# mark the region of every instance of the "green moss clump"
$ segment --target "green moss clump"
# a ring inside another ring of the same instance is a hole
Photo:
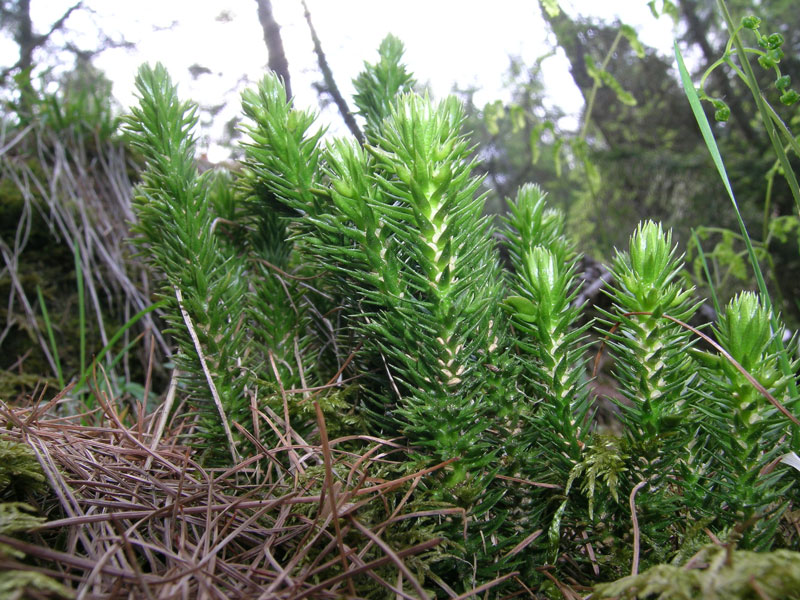
[[[0,440],[0,499],[18,498],[30,493],[37,493],[45,491],[47,487],[45,475],[34,454],[28,446],[22,443],[5,440]],[[0,598],[12,600],[55,597],[62,598],[74,598],[74,592],[52,578],[27,568],[26,570],[10,570],[0,573]],[[45,518],[35,515],[36,508],[24,502],[0,502],[0,535],[10,535],[27,531],[43,523]],[[0,556],[20,560],[25,558],[24,553],[0,543]]]
[[[23,600],[29,598],[45,598],[49,597],[68,598],[74,598],[74,592],[51,578],[38,572],[30,571],[14,570],[0,574],[0,597],[10,600]],[[35,591],[35,595],[31,592]]]
[[[23,502],[5,502],[0,504],[0,534],[10,534],[31,529],[41,524],[45,519],[36,516],[30,513],[35,512],[35,508]]]
[[[800,599],[800,553],[787,550],[780,550],[764,553],[740,550],[730,550],[723,546],[710,545],[705,547],[689,561],[701,568],[665,564],[657,565],[641,574],[625,577],[616,581],[595,586],[594,598],[601,599],[612,598],[680,600],[693,600],[700,597],[709,600],[728,600],[765,598],[778,599]]]
[[[17,499],[22,498],[28,493],[41,493],[47,489],[45,474],[32,451],[26,444],[0,439],[0,499]],[[0,508],[6,505],[0,504]]]

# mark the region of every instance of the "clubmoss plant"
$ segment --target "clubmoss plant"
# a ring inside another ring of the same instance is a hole
[[[533,412],[534,403],[527,403],[522,409],[538,422],[528,428],[538,435],[548,432],[546,440],[531,440],[535,444],[552,453],[546,464],[563,456],[571,461],[578,460],[588,428],[586,420],[589,407],[583,342],[588,325],[578,326],[581,309],[573,304],[579,289],[576,267],[578,257],[563,233],[563,215],[546,209],[543,192],[534,186],[523,186],[513,202],[509,202],[510,214],[506,234],[514,273],[510,287],[518,294],[507,297],[506,305],[517,333],[516,342],[521,351],[522,368],[530,386],[529,395],[537,399],[537,410]]]
[[[464,134],[462,106],[452,97],[439,102],[412,92],[413,79],[401,63],[402,43],[389,37],[380,48],[380,61],[356,79],[357,103],[366,123],[366,143],[326,139],[311,112],[295,108],[277,77],[269,75],[242,97],[248,137],[241,171],[227,175],[199,175],[193,163],[193,108],[180,102],[163,68],[143,68],[137,81],[143,101],[127,121],[130,137],[148,161],[137,196],[139,244],[166,275],[162,295],[171,300],[170,322],[181,351],[180,364],[207,439],[227,447],[233,459],[247,451],[246,436],[264,440],[253,415],[267,412],[278,444],[291,428],[313,443],[318,435],[307,401],[326,382],[354,378],[351,388],[317,397],[346,432],[404,438],[408,445],[399,471],[440,466],[408,491],[409,506],[459,506],[464,520],[432,523],[426,508],[425,532],[447,537],[447,544],[420,562],[422,576],[452,596],[515,570],[533,587],[543,580],[542,565],[587,581],[620,576],[634,565],[667,561],[699,546],[697,531],[708,525],[720,535],[756,519],[751,545],[768,548],[789,489],[784,464],[767,471],[790,444],[784,418],[728,359],[695,350],[696,333],[686,325],[697,305],[692,289],[682,287],[682,263],[670,234],[653,221],[641,224],[613,263],[614,285],[607,290],[612,303],[599,326],[581,317],[577,252],[564,233],[564,216],[547,208],[542,190],[526,185],[510,203],[504,234],[512,269],[501,270],[492,222],[482,215],[484,201]],[[776,366],[774,317],[755,296],[743,295],[730,306],[715,330],[721,344],[771,394],[795,410],[787,378]],[[613,359],[619,392],[620,434],[596,432],[590,398],[587,345],[594,330]]]
[[[468,508],[475,524],[464,544],[468,555],[485,554],[485,539],[500,522],[492,511],[503,490],[488,491],[503,444],[490,428],[496,415],[508,408],[514,385],[506,340],[507,330],[502,309],[503,281],[489,220],[481,216],[484,199],[476,193],[481,180],[473,176],[468,145],[460,132],[463,120],[462,108],[452,97],[438,104],[412,93],[392,95],[410,85],[408,78],[390,76],[403,70],[386,62],[400,57],[394,52],[360,78],[375,85],[364,87],[357,101],[368,119],[366,147],[344,140],[331,141],[321,150],[311,124],[311,115],[292,108],[276,78],[266,77],[256,92],[244,96],[245,111],[252,120],[249,130],[254,134],[246,146],[249,169],[278,202],[296,251],[316,271],[326,274],[327,288],[340,301],[348,329],[359,332],[361,364],[376,365],[383,377],[366,391],[363,408],[373,428],[384,435],[404,435],[412,447],[412,465],[423,466],[452,460],[443,483],[431,485],[441,497]],[[295,167],[319,163],[317,175]],[[271,110],[259,107],[267,101]]]
[[[259,112],[252,103],[253,95],[245,96],[246,113],[257,120],[251,131],[292,133],[292,123],[303,123],[290,142],[256,133],[247,147],[251,167],[266,185],[278,180],[271,191],[292,215],[288,219],[300,251],[333,275],[345,290],[353,315],[352,324],[367,335],[368,350],[382,354],[400,399],[385,394],[383,412],[393,411],[399,430],[438,460],[461,459],[452,469],[451,486],[465,479],[471,462],[487,462],[481,432],[489,425],[481,416],[493,408],[487,401],[479,401],[486,361],[495,348],[503,317],[499,310],[502,289],[498,262],[489,232],[489,222],[481,216],[483,199],[476,195],[479,179],[472,177],[467,144],[459,133],[463,114],[454,98],[436,105],[423,96],[402,95],[377,132],[371,132],[372,143],[362,150],[357,144],[340,141],[330,143],[323,153],[327,186],[302,169],[317,160],[318,144],[300,137],[309,124],[307,113],[297,114],[287,103],[277,80],[267,76],[260,85],[259,98],[275,100],[275,110]]]
[[[133,228],[142,251],[167,278],[160,293],[175,307],[168,314],[169,323],[180,349],[178,363],[191,389],[192,398],[201,418],[201,435],[207,439],[209,450],[217,455],[222,447],[236,461],[240,455],[240,437],[231,422],[250,423],[250,403],[245,391],[251,378],[245,353],[242,298],[247,293],[243,262],[235,255],[226,253],[215,237],[207,176],[199,176],[195,162],[196,146],[191,132],[197,123],[195,107],[178,99],[177,92],[164,67],[159,64],[155,68],[141,67],[136,81],[141,103],[124,122],[131,144],[147,161],[135,199],[138,221]]]
[[[692,295],[693,290],[683,288],[680,273],[683,266],[669,233],[663,230],[659,223],[646,222],[639,225],[631,238],[628,251],[618,251],[612,267],[615,284],[607,292],[613,303],[613,310],[605,315],[609,352],[614,360],[620,392],[627,401],[619,403],[620,417],[625,429],[625,452],[629,457],[621,490],[624,499],[637,488],[642,515],[641,522],[651,551],[662,551],[674,534],[670,526],[679,518],[679,471],[693,463],[695,372],[689,353],[695,339],[690,330],[683,326],[695,312],[697,304]],[[619,509],[629,512],[624,504]]]
[[[359,114],[367,121],[366,132],[368,137],[378,131],[383,120],[390,112],[395,99],[400,95],[413,91],[416,82],[413,76],[402,62],[402,58],[404,51],[404,44],[397,38],[390,34],[385,37],[378,49],[380,59],[376,64],[365,63],[363,71],[353,81],[355,92],[354,101],[359,110]]]
[[[536,186],[526,185],[521,188],[514,200],[508,202],[509,216],[505,233],[513,270],[510,286],[514,293],[506,299],[505,306],[511,317],[525,396],[518,409],[521,420],[516,433],[522,444],[510,451],[518,453],[516,467],[526,479],[549,484],[564,490],[563,494],[553,494],[544,505],[548,510],[535,510],[532,503],[520,500],[530,514],[548,522],[550,557],[557,556],[561,535],[561,525],[577,514],[585,514],[584,498],[578,499],[579,510],[573,512],[570,497],[571,483],[580,464],[590,429],[585,344],[590,323],[578,324],[582,312],[574,302],[579,290],[577,271],[578,256],[564,234],[564,218],[561,213],[547,209],[542,191]],[[589,495],[590,515],[593,504],[593,489]],[[517,522],[525,522],[525,516],[517,515]]]
[[[673,320],[688,322],[697,307],[691,289],[683,289],[679,275],[683,265],[677,256],[669,232],[664,232],[659,224],[647,222],[638,227],[632,238],[627,252],[618,252],[612,270],[616,285],[608,292],[614,304],[614,315],[608,315],[610,328],[608,344],[615,358],[622,392],[630,402],[619,405],[631,440],[645,451],[642,457],[645,461],[659,460],[663,443],[684,424],[690,408],[688,384],[692,381],[687,352],[692,342],[691,332]]]
[[[784,332],[771,330],[772,316],[757,294],[745,291],[732,299],[716,324],[715,337],[733,360],[718,356],[705,359],[716,368],[706,375],[715,392],[704,412],[713,417],[703,421],[709,424],[709,435],[716,443],[715,454],[724,465],[710,481],[709,486],[714,495],[723,498],[728,508],[723,514],[723,520],[729,528],[738,523],[753,523],[754,527],[745,529],[740,545],[762,549],[768,547],[786,503],[786,485],[792,485],[785,468],[774,468],[774,462],[788,451],[791,437],[787,435],[790,424],[778,408],[765,396],[764,391],[785,409],[794,408],[795,401],[788,397],[788,380],[781,373],[772,338]],[[762,393],[749,378],[753,378],[764,388]]]

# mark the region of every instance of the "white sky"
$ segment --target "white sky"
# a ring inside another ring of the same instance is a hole
[[[349,99],[352,93],[351,79],[359,73],[365,60],[374,61],[379,42],[388,33],[393,33],[406,43],[405,61],[420,82],[429,84],[437,98],[448,94],[455,84],[482,88],[476,99],[479,104],[503,97],[502,89],[510,55],[521,56],[527,64],[549,51],[551,41],[535,0],[307,0],[313,21],[342,94]],[[136,70],[142,62],[162,61],[179,84],[179,94],[207,106],[228,100],[229,105],[219,121],[225,121],[238,111],[238,92],[245,81],[257,82],[265,71],[268,58],[254,0],[136,0],[84,0],[94,13],[75,13],[68,23],[69,28],[94,32],[100,27],[111,35],[118,33],[137,45],[136,52],[116,50],[106,52],[95,62],[114,82],[114,93],[124,106],[133,102],[133,82]],[[280,24],[297,106],[318,108],[318,97],[310,84],[321,79],[316,68],[316,59],[299,0],[273,0],[274,15]],[[672,42],[672,23],[666,16],[656,21],[643,0],[561,0],[561,5],[571,14],[620,19],[637,28],[641,41],[669,53]],[[573,115],[581,109],[581,98],[570,77],[566,60],[558,56],[547,59],[542,68],[551,101]],[[34,22],[41,32],[75,0],[31,0]],[[320,120],[339,132],[344,129],[334,107],[323,112]],[[213,73],[192,80],[187,68],[195,63],[209,68]],[[0,46],[1,63],[8,64],[5,46]],[[216,18],[225,11],[232,20],[224,23]]]

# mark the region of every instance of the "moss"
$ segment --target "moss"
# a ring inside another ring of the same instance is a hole
[[[800,599],[800,553],[784,550],[762,553],[739,550],[730,550],[721,546],[706,546],[690,560],[699,568],[666,564],[657,565],[642,574],[625,577],[616,581],[595,586],[595,598],[629,598],[669,600],[693,600],[697,598],[708,600],[727,600],[769,598],[774,599]]]
[[[36,158],[17,157],[17,164],[6,163],[4,171],[0,171],[0,236],[10,243],[15,237],[18,225],[25,209],[27,194],[35,204],[40,204],[43,200],[38,188],[31,184],[25,192],[17,186],[17,180],[25,182],[32,178],[38,181],[47,181],[47,176]],[[42,215],[35,208],[30,215],[31,225],[26,245],[29,248],[42,248],[51,244],[51,234]]]
[[[0,574],[0,598],[9,599],[18,599],[52,597],[73,598],[72,591],[55,580],[40,573],[27,569],[10,569]],[[26,531],[41,524],[45,519],[32,514],[35,510],[32,506],[21,502],[2,502],[0,506],[0,534],[8,535]],[[10,475],[3,458],[12,457],[12,462],[16,465],[14,479],[34,479],[35,483],[42,484],[33,476],[38,475],[45,479],[39,468],[39,473],[32,473],[28,466],[22,467],[19,461],[26,462],[25,455],[31,451],[22,449],[25,445],[11,442],[0,442],[0,478]],[[0,543],[0,557],[20,560],[25,558],[24,553]]]
[[[43,523],[44,519],[31,514],[36,511],[33,507],[25,503],[19,502],[5,502],[0,504],[0,534],[6,535],[29,530]]]
[[[30,492],[38,493],[46,490],[46,479],[43,471],[33,452],[26,444],[0,439],[0,499],[23,498]],[[0,525],[0,532],[2,532],[2,525]],[[0,507],[6,507],[3,503]]]
[[[14,570],[0,574],[0,597],[10,600],[24,600],[28,598],[74,598],[73,591],[46,575],[32,571]]]

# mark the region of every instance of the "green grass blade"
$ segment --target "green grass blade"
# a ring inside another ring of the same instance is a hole
[[[694,228],[692,228],[691,235],[691,239],[698,251],[698,255],[701,260],[706,278],[708,282],[716,316],[721,314],[721,309],[716,292],[715,286],[708,265],[703,248]]]
[[[41,307],[42,314],[56,367],[56,375],[58,379],[60,389],[65,388],[65,383],[57,346],[51,321],[49,317],[43,295],[40,286],[37,284],[36,288],[38,300]]]
[[[77,238],[74,241],[74,248],[73,248],[76,277],[78,298],[79,320],[79,331],[80,353],[79,357],[80,363],[80,373],[84,373],[86,366],[86,323],[85,308],[84,285],[81,253]]]
[[[684,90],[700,129],[704,140],[731,200],[756,278],[759,290],[766,305],[772,312],[772,327],[777,332],[780,328],[766,285],[764,278],[748,233],[740,212],[720,153],[708,120],[704,112],[690,75],[686,67],[676,41],[673,46]],[[790,379],[791,394],[794,399],[798,396],[795,375],[792,370],[783,341],[779,336],[775,336],[775,342],[780,359],[781,371]]]
[[[684,90],[700,129],[704,140],[732,203],[743,238],[753,267],[760,291],[764,297],[768,299],[768,291],[748,233],[740,212],[718,147],[709,123],[698,96],[677,44],[675,41],[674,49]]]
[[[162,300],[140,311],[118,329],[106,345],[97,355],[83,372],[75,387],[77,392],[91,375],[95,367],[114,346],[119,339],[123,336],[126,331],[147,314],[168,305],[171,300]]]

